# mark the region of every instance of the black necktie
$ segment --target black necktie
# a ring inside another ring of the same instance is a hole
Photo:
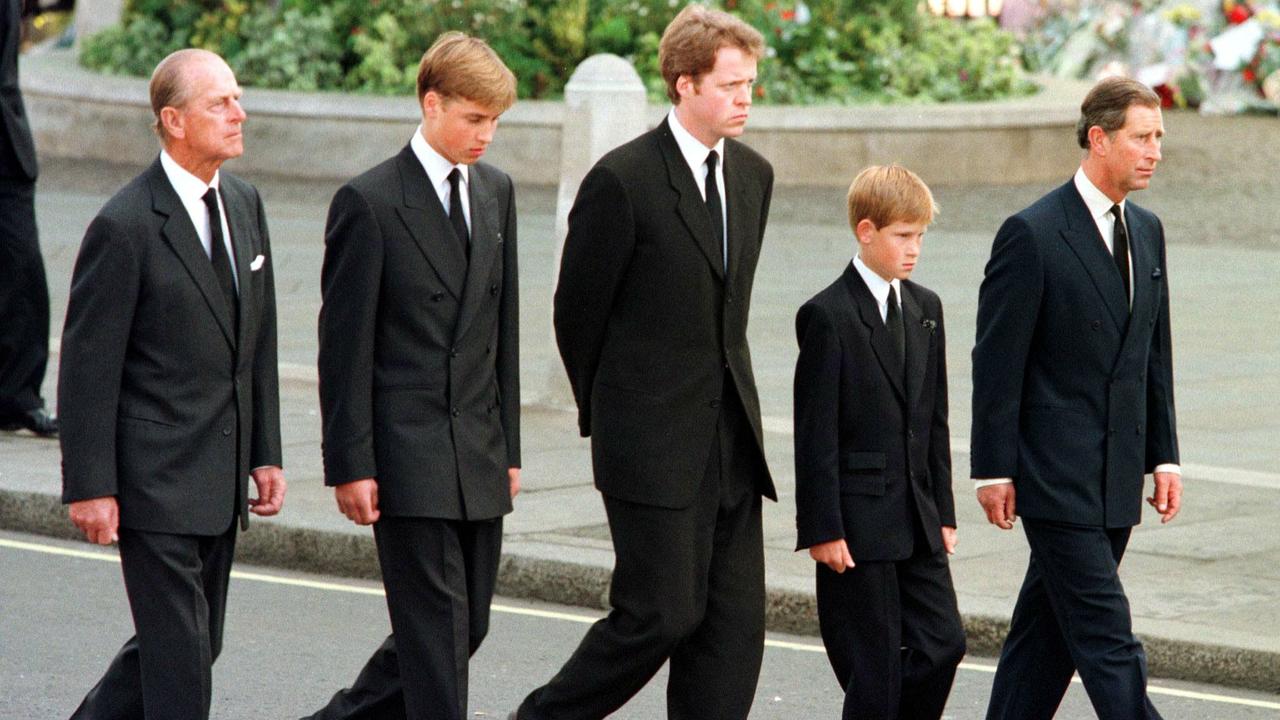
[[[459,169],[454,167],[448,177],[450,185],[449,217],[465,258],[469,259],[469,234],[462,205],[460,187],[461,173]]]
[[[202,197],[208,211],[210,228],[210,259],[232,321],[233,334],[238,337],[238,296],[232,271],[232,261],[223,238],[221,217],[217,189],[211,188]]]
[[[1129,245],[1127,232],[1123,220],[1122,211],[1119,205],[1113,205],[1111,209],[1114,219],[1113,244],[1113,258],[1123,283],[1127,303],[1130,297]]]
[[[717,243],[722,249],[722,257],[727,271],[727,250],[721,201],[716,176],[716,168],[718,161],[718,154],[713,150],[708,154],[706,159],[707,173],[705,185],[706,193],[705,200],[710,216]]]
[[[890,285],[886,312],[885,325],[893,347],[897,354],[897,358],[900,364],[905,365],[905,330],[896,292],[894,286]]]

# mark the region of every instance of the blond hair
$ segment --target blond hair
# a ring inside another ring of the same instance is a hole
[[[755,58],[760,58],[765,51],[764,39],[760,32],[735,16],[693,3],[684,8],[666,27],[659,45],[659,63],[669,99],[675,104],[679,104],[680,98],[675,85],[681,76],[687,75],[696,80],[714,68],[717,52],[723,47],[734,47]]]
[[[442,34],[425,53],[420,61],[417,78],[417,96],[420,104],[427,93],[433,91],[446,99],[462,98],[498,112],[503,112],[513,105],[516,99],[516,80],[514,75],[500,58],[484,40],[453,31]]]
[[[849,224],[856,234],[858,223],[864,219],[870,220],[878,229],[897,222],[918,222],[926,225],[932,222],[934,216],[939,210],[928,187],[915,173],[897,164],[884,166],[869,166],[858,174],[849,188],[847,200]]]

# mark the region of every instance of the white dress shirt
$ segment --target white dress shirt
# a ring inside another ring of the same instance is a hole
[[[220,178],[219,171],[215,171],[213,179],[207,184],[178,164],[166,151],[162,150],[160,156],[162,167],[169,181],[187,212],[196,231],[206,256],[211,257],[211,234],[210,214],[203,198],[209,189],[218,189]],[[225,208],[219,192],[219,221],[221,225],[223,240],[230,263],[234,282],[238,292],[239,288],[238,273]]]
[[[1113,240],[1115,219],[1110,210],[1115,205],[1119,205],[1122,216],[1128,199],[1122,199],[1119,203],[1115,203],[1093,184],[1086,175],[1082,167],[1077,170],[1073,178],[1074,185],[1084,201],[1109,253],[1114,254],[1114,244]],[[976,490],[990,485],[1005,484],[1013,482],[1012,478],[974,479]],[[1181,474],[1179,464],[1163,463],[1156,466],[1153,472]],[[1132,288],[1132,254],[1130,250],[1130,288]],[[1132,294],[1129,299],[1132,305]]]
[[[724,138],[719,139],[714,147],[709,148],[697,139],[682,126],[673,107],[668,116],[668,123],[680,151],[690,169],[701,196],[706,200],[707,159],[711,151],[716,151],[719,159],[716,166],[716,181],[720,202],[722,226],[727,234],[727,205],[725,197],[725,186],[723,170],[724,164]],[[720,238],[724,264],[727,270],[727,238]]]
[[[858,254],[851,262],[876,300],[878,309],[882,322],[887,322],[887,315],[889,294],[891,287],[898,299],[898,306],[901,311],[901,296],[900,281],[896,278],[890,281],[885,280],[866,265]]]
[[[458,169],[461,175],[459,184],[460,198],[465,222],[469,231],[471,227],[469,197],[469,167],[464,164],[453,164],[433,149],[423,135],[423,128],[420,123],[410,142],[410,147],[426,172],[427,176],[441,203],[446,215],[449,213],[451,197],[451,185],[448,178],[453,169]]]

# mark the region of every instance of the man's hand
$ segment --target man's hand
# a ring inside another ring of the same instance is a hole
[[[954,555],[958,542],[958,537],[957,528],[949,526],[941,526],[941,535],[944,548],[948,555]]]
[[[985,513],[990,523],[1004,530],[1010,530],[1016,520],[1015,486],[1011,483],[1004,483],[985,486],[977,490],[977,498]]]
[[[1161,515],[1161,523],[1168,523],[1176,517],[1180,509],[1182,493],[1182,484],[1180,475],[1175,473],[1157,472],[1154,476],[1155,491],[1152,497],[1147,498],[1147,502],[1153,506]]]
[[[260,516],[271,516],[277,514],[282,508],[286,491],[286,481],[281,468],[277,466],[265,466],[250,471],[257,489],[257,498],[248,499],[249,511]]]
[[[359,525],[368,525],[379,520],[377,481],[373,478],[364,478],[340,485],[335,488],[335,496],[340,512],[353,522]]]
[[[74,525],[83,532],[89,542],[105,545],[118,541],[119,511],[117,499],[113,496],[102,497],[72,502],[69,506],[69,516]]]
[[[510,498],[514,499],[518,495],[521,489],[520,472],[520,467],[510,467],[508,470]]]
[[[809,548],[809,553],[812,559],[827,566],[836,573],[842,573],[847,569],[855,567],[855,563],[848,548],[846,541],[842,538],[814,545]]]

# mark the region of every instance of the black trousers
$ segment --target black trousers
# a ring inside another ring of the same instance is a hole
[[[917,522],[914,554],[905,560],[886,562],[862,562],[855,558],[856,567],[839,574],[822,564],[817,565],[816,592],[820,629],[829,659],[845,695],[842,720],[935,720],[942,716],[958,665],[965,654],[965,636],[945,551],[930,553]]]
[[[337,692],[326,706],[312,716],[316,720],[464,720],[467,716],[469,658],[478,649],[488,630],[490,606],[496,582],[501,550],[502,520],[462,521],[409,517],[384,517],[373,525],[393,632],[369,658],[351,688]]]
[[[1053,717],[1074,672],[1078,671],[1099,720],[1157,720],[1161,717],[1146,695],[1147,675],[1145,652],[1132,632],[1130,610],[1117,570],[1132,529],[1077,526],[1025,518],[1021,519],[1031,550],[1030,560],[998,666],[987,716],[991,720],[1047,720]]]
[[[742,467],[742,458],[760,458],[753,435],[734,393],[727,391],[716,438],[696,500],[689,508],[671,509],[628,502],[603,496],[616,556],[610,593],[611,613],[591,627],[572,656],[549,683],[531,693],[518,710],[520,720],[585,720],[603,718],[621,707],[668,661],[667,716],[673,720],[741,720],[747,717],[753,701],[763,653],[764,627],[764,577],[761,502],[758,481],[748,472],[722,472],[726,465]]]
[[[200,720],[209,718],[211,695],[211,668],[221,649],[227,591],[236,537],[235,522],[220,536],[179,535],[119,529],[119,548],[124,579],[135,626],[135,636],[124,644],[97,685],[91,689],[72,716],[72,720]]]
[[[48,358],[50,315],[48,287],[43,260],[39,248],[34,206],[34,181],[0,177],[0,421],[42,406],[44,402],[40,395]]]

